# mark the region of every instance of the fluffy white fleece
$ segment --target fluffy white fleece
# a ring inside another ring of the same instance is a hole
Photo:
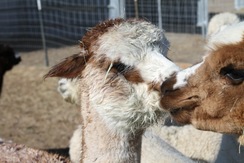
[[[71,139],[70,140],[70,146],[69,144],[70,151],[69,149],[70,160],[74,163],[79,163],[81,160],[80,156],[82,155],[81,143],[82,139],[82,127],[80,124],[74,132]]]
[[[58,87],[57,89],[59,93],[60,93],[64,100],[73,104],[75,104],[80,105],[80,101],[79,94],[80,94],[78,90],[79,90],[79,82],[78,84],[79,79],[75,78],[73,79],[69,79],[63,78],[58,81]]]
[[[226,26],[240,22],[240,20],[238,16],[236,14],[227,12],[222,12],[224,13],[220,13],[215,15],[210,19],[208,27],[208,34],[207,32],[208,37],[209,37],[215,33],[225,28]]]

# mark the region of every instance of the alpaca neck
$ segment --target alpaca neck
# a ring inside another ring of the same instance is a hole
[[[137,134],[116,134],[108,127],[104,121],[96,111],[95,109],[90,107],[87,96],[82,98],[82,106],[81,110],[82,114],[82,155],[81,159],[83,163],[90,162],[105,162],[128,163],[140,163],[140,154],[142,134],[144,132],[140,132]]]

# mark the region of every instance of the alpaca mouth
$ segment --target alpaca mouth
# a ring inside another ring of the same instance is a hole
[[[174,116],[175,115],[179,113],[182,108],[174,108],[170,110],[170,114]]]
[[[190,96],[192,97],[188,97],[187,99],[181,101],[183,102],[181,107],[177,107],[170,109],[171,116],[172,114],[173,116],[179,114],[184,111],[186,112],[190,112],[194,111],[194,109],[198,106],[198,102],[199,98],[198,96]]]
[[[190,105],[192,106],[187,106],[175,108],[170,109],[170,111],[169,111],[172,116],[176,116],[182,113],[183,112],[189,112],[189,113],[194,111],[194,110],[197,105]]]
[[[169,110],[171,116],[174,120],[176,122],[179,124],[191,124],[191,121],[192,115],[195,109],[196,105],[195,106],[191,105],[192,106],[186,105],[188,106],[173,108]]]

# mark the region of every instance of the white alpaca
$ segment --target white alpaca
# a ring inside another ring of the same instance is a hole
[[[145,21],[117,19],[100,23],[100,24],[93,28],[83,37],[81,45],[82,51],[80,54],[69,57],[65,60],[52,68],[46,77],[54,76],[70,78],[79,78],[80,92],[79,96],[81,100],[82,130],[78,128],[71,140],[70,148],[75,148],[82,149],[80,159],[84,162],[140,162],[141,157],[140,152],[142,135],[147,128],[159,122],[165,118],[165,113],[159,105],[160,94],[158,86],[175,72],[180,69],[165,57],[168,49],[168,42],[164,36],[163,31],[157,28],[153,25]],[[174,159],[178,162],[192,162],[181,154],[180,157],[185,159]],[[81,144],[81,148],[74,145],[73,141]],[[180,153],[174,149],[176,156]],[[77,141],[72,140],[77,139]]]
[[[209,37],[215,33],[224,29],[226,26],[240,22],[240,21],[239,17],[235,14],[234,13],[224,12],[225,13],[220,13],[213,16],[209,22],[208,27],[208,31],[207,36]]]

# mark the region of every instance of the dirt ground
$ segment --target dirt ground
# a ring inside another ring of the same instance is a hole
[[[22,62],[5,75],[3,91],[0,100],[0,137],[6,140],[11,140],[17,143],[26,144],[27,146],[41,149],[60,148],[64,148],[68,147],[68,143],[73,131],[79,122],[79,108],[76,106],[65,102],[57,91],[57,83],[58,79],[49,79],[43,80],[42,76],[48,71],[48,67],[44,66],[43,50],[25,53],[21,53],[22,58]],[[203,54],[203,49],[205,40],[199,35],[175,34],[169,33],[167,36],[171,43],[171,47],[169,53],[169,58],[175,62],[194,63],[200,61]],[[75,46],[67,47],[56,49],[48,49],[49,54],[50,64],[51,65],[55,64],[63,58],[79,51],[79,45]]]

